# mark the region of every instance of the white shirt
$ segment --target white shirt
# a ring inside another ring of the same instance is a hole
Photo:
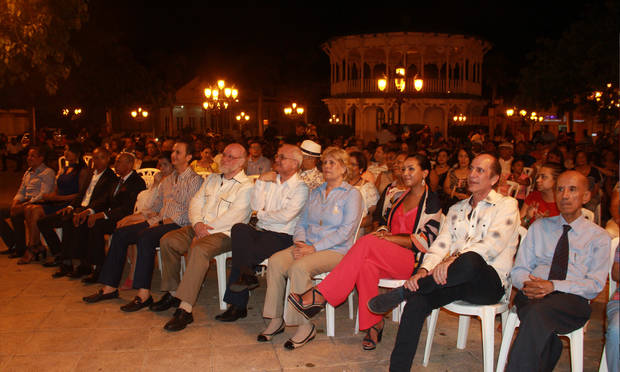
[[[280,175],[277,175],[275,182],[268,182],[257,180],[251,195],[251,206],[252,210],[256,211],[258,220],[257,227],[267,230],[292,235],[293,233],[301,211],[308,197],[308,188],[304,182],[300,179],[297,173],[296,173],[283,183],[280,180]]]
[[[505,286],[512,266],[518,239],[518,228],[520,224],[519,208],[515,198],[503,196],[492,189],[487,196],[472,209],[470,202],[471,197],[460,201],[451,207],[440,229],[439,234],[424,257],[421,267],[429,271],[442,261],[444,257],[454,253],[477,252],[491,266],[495,269]]]
[[[235,176],[230,179],[224,178],[222,174],[211,174],[191,200],[189,206],[189,219],[192,226],[202,222],[212,227],[209,231],[210,235],[221,232],[230,237],[230,231],[233,225],[237,223],[248,223],[251,214],[250,201],[250,193],[253,187],[253,182],[242,169]]]
[[[99,173],[95,170],[91,179],[91,181],[87,189],[81,204],[82,208],[88,206],[94,189],[98,181],[105,170]]]

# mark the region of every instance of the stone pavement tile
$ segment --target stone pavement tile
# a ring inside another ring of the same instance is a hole
[[[90,340],[92,336],[93,331],[88,329],[68,329],[70,330],[39,331],[35,331],[28,343],[23,345],[22,350],[16,352],[15,355],[42,354],[57,352],[81,352],[86,351]]]
[[[351,370],[357,372],[383,372],[383,371],[387,372],[389,369],[389,361],[380,361],[378,362],[364,362],[350,366]],[[426,370],[423,371],[426,372]]]
[[[133,372],[141,369],[143,365],[146,356],[146,352],[142,351],[124,351],[120,352],[101,352],[83,353],[80,358],[75,371],[82,372],[100,371],[127,372]]]
[[[257,343],[254,345],[232,346],[221,346],[213,345],[213,371],[280,371],[281,367],[273,347],[269,344],[261,344]]]
[[[15,297],[21,294],[24,290],[24,288],[18,285],[7,283],[0,283],[0,297],[5,298],[10,298]]]
[[[210,343],[215,346],[246,345],[261,345],[256,339],[257,335],[264,330],[265,326],[264,322],[260,322],[248,322],[244,323],[236,322],[228,323],[222,322],[209,326],[207,331],[208,333]]]
[[[80,357],[80,354],[76,353],[51,353],[49,354],[40,354],[18,355],[13,356],[7,363],[2,366],[2,371],[21,371],[36,371],[55,372],[74,371]]]
[[[37,328],[42,323],[44,319],[48,317],[50,313],[48,312],[19,312],[19,310],[15,313],[8,313],[0,315],[0,331],[8,331],[18,329],[22,331],[27,330],[32,330]]]
[[[345,365],[340,365],[324,367],[319,367],[321,372],[355,372],[360,371],[360,366],[357,364],[343,364]],[[283,371],[290,372],[304,372],[315,371],[318,369],[312,363],[308,363],[306,366],[298,368],[284,368]],[[372,369],[371,371],[376,371],[376,369]]]
[[[12,330],[10,331],[4,331],[0,332],[0,355],[7,354],[14,354],[18,351],[24,349],[24,345],[27,345],[33,334],[33,331]]]
[[[77,311],[81,312],[98,313],[102,313],[107,311],[114,312],[120,312],[120,308],[126,301],[118,299],[104,301],[97,303],[85,303],[82,299],[82,297],[94,293],[94,291],[91,291],[80,295],[76,294],[68,294],[63,297],[59,305],[52,310],[55,312],[73,312]]]
[[[115,329],[97,329],[99,330],[92,330],[93,336],[87,351],[135,351],[133,350],[143,351],[146,349],[146,345],[148,341],[148,332],[138,332],[134,329],[119,330]]]
[[[64,296],[74,291],[75,284],[64,281],[54,281],[49,278],[45,278],[43,279],[37,280],[30,283],[23,291],[23,295],[28,296],[45,296],[47,297]]]
[[[158,350],[146,352],[146,356],[143,365],[143,371],[211,371],[214,359],[212,348],[208,345],[207,347],[182,350]],[[236,369],[228,369],[233,372]],[[225,371],[226,369],[221,370]]]
[[[334,343],[329,340],[314,340],[299,349],[293,350],[285,349],[282,344],[274,346],[282,367],[283,368],[301,368],[310,366],[319,367],[322,371],[324,367],[340,365],[345,363],[340,354],[335,348]]]
[[[13,357],[10,355],[0,353],[0,369],[1,371],[5,371],[6,369],[6,365],[10,360]]]
[[[362,340],[365,335],[361,333],[357,336],[333,339],[334,349],[339,351],[340,356],[345,363],[377,362],[390,360],[389,359],[393,344],[383,341],[378,344],[376,349],[371,351],[363,350],[362,345]]]
[[[30,296],[20,295],[15,297],[8,303],[4,306],[0,308],[0,313],[15,313],[44,312],[48,312],[59,306],[63,298],[59,296],[53,297]]]
[[[209,339],[210,339],[209,333],[212,331],[210,327],[204,326],[194,326],[194,324],[189,325],[186,329],[176,332],[170,332],[163,329],[163,324],[159,327],[150,329],[148,338],[147,347],[150,350],[157,350],[161,349],[165,350],[197,348],[204,348],[210,345]]]
[[[116,311],[105,311],[101,313],[96,323],[96,327],[100,329],[141,329],[162,326],[166,321],[164,316],[153,312],[146,308],[136,312],[126,313],[117,308]]]
[[[97,324],[97,320],[101,316],[100,313],[85,312],[81,311],[66,312],[54,311],[42,322],[38,328],[43,330],[54,329],[64,329],[95,328]]]

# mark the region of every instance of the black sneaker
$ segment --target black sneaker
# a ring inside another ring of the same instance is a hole
[[[165,324],[164,329],[172,332],[179,331],[185,328],[189,324],[193,322],[193,317],[192,313],[189,313],[183,309],[179,308],[175,312],[172,319]]]

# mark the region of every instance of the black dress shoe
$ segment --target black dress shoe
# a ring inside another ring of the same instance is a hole
[[[189,324],[193,322],[193,317],[192,313],[189,313],[183,309],[178,308],[173,315],[173,318],[165,324],[164,329],[172,332],[179,331],[185,328]]]
[[[69,273],[65,276],[72,278],[77,279],[90,274],[92,273],[92,268],[88,266],[79,265],[79,266],[75,268],[72,272]]]
[[[253,290],[259,286],[258,278],[254,275],[250,274],[242,274],[240,278],[234,283],[230,284],[230,290],[233,292],[241,292],[245,290]]]
[[[55,267],[60,265],[61,264],[61,260],[59,256],[49,256],[46,260],[42,265],[45,267]]]
[[[383,314],[388,312],[394,308],[399,304],[405,299],[405,287],[399,287],[383,294],[378,295],[369,300],[367,305],[369,310],[373,313],[378,314]]]
[[[53,274],[52,275],[53,278],[58,278],[66,276],[73,271],[73,270],[72,266],[61,264],[58,271]]]
[[[166,292],[166,293],[159,301],[155,302],[149,306],[150,311],[159,312],[167,310],[172,307],[179,307],[181,300],[171,295],[170,292]]]
[[[135,298],[130,302],[125,305],[121,306],[120,309],[125,312],[134,312],[142,309],[142,308],[150,306],[153,302],[153,299],[151,295],[147,300],[143,302],[139,296],[135,296]]]
[[[241,318],[245,318],[247,315],[247,309],[244,307],[240,307],[235,305],[231,305],[225,312],[216,316],[215,319],[219,321],[226,322],[233,322]]]
[[[81,281],[86,284],[94,284],[98,282],[98,278],[100,273],[100,270],[93,270],[91,274],[83,278],[82,279]]]
[[[94,294],[89,296],[83,297],[83,301],[87,303],[95,303],[104,300],[114,299],[119,297],[119,292],[120,291],[116,290],[113,292],[106,294],[103,293],[103,289],[99,289],[97,293]]]

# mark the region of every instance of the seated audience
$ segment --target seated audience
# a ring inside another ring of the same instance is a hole
[[[166,293],[161,299],[150,306],[151,311],[164,311],[172,307],[177,307],[172,319],[165,324],[164,329],[171,331],[180,331],[193,321],[192,311],[211,260],[216,256],[231,250],[230,230],[235,224],[248,221],[251,213],[250,204],[250,193],[254,184],[245,174],[243,168],[247,160],[246,150],[239,143],[232,143],[224,149],[220,167],[221,173],[213,173],[208,176],[200,189],[191,200],[189,206],[189,215],[190,225],[163,235],[160,242],[163,271],[161,289]],[[188,253],[187,269],[180,281],[181,257]]]
[[[349,167],[347,179],[346,181],[360,191],[363,199],[363,216],[360,228],[359,236],[364,235],[364,231],[372,229],[372,218],[379,196],[376,188],[374,184],[363,179],[362,176],[366,170],[367,161],[363,154],[357,150],[349,154]]]
[[[229,286],[224,296],[224,301],[231,305],[225,312],[215,317],[218,321],[230,322],[246,316],[250,290],[258,287],[258,280],[254,274],[254,267],[277,252],[289,247],[293,244],[292,235],[302,209],[308,197],[308,188],[298,175],[298,171],[302,160],[302,153],[298,147],[286,144],[281,146],[275,158],[274,167],[277,171],[277,175],[273,172],[268,172],[260,176],[251,195],[251,209],[256,212],[257,222],[255,227],[248,224],[236,224],[232,230],[232,266],[229,279]]]
[[[467,150],[462,148],[457,151],[457,165],[449,170],[443,185],[445,199],[441,200],[442,204],[443,212],[447,213],[450,207],[459,201],[469,198],[470,193],[469,192],[467,183],[471,158],[471,156]]]
[[[312,191],[297,223],[293,239],[294,245],[276,253],[270,257],[267,272],[267,290],[263,312],[263,316],[270,319],[269,325],[258,337],[258,341],[267,341],[276,334],[283,332],[285,325],[283,317],[285,291],[287,280],[290,280],[290,293],[302,293],[312,286],[312,277],[321,273],[329,272],[339,263],[354,241],[356,231],[361,219],[363,201],[360,192],[345,181],[348,167],[348,155],[344,150],[337,148],[328,148],[322,155],[322,167],[325,183]],[[298,325],[295,335],[285,342],[284,347],[290,350],[301,347],[314,338],[316,334],[316,328],[310,321],[296,312],[290,311],[289,325]]]
[[[303,157],[301,168],[300,178],[304,181],[310,190],[311,190],[319,186],[324,182],[322,173],[316,168],[321,155],[321,145],[311,140],[304,140],[300,146]]]
[[[558,163],[544,163],[538,171],[536,178],[536,190],[532,191],[525,199],[520,211],[521,220],[521,224],[527,228],[537,219],[547,217],[557,216],[559,212],[556,205],[555,198],[555,187],[557,178],[564,168]]]
[[[246,168],[246,175],[259,175],[263,173],[267,172],[271,170],[271,161],[262,155],[262,144],[258,141],[253,141],[249,146],[249,157]]]
[[[429,185],[432,191],[437,193],[438,195],[443,194],[443,186],[450,167],[448,163],[450,154],[449,156],[448,150],[444,149],[440,149],[437,153],[436,158],[436,163],[429,175]]]
[[[216,164],[212,156],[212,149],[206,145],[200,152],[200,159],[194,160],[191,162],[191,166],[196,173],[213,173],[216,168]]]
[[[363,349],[372,351],[381,339],[384,324],[383,316],[371,313],[366,306],[368,300],[378,294],[378,284],[380,278],[408,279],[436,237],[439,229],[441,210],[437,196],[427,187],[425,180],[429,174],[430,164],[426,157],[418,155],[408,157],[404,163],[403,179],[408,191],[398,199],[390,213],[387,226],[363,237],[353,245],[342,260],[319,285],[308,290],[303,295],[293,294],[289,295],[289,300],[294,306],[296,310],[308,317],[316,315],[328,302],[335,307],[345,301],[352,290],[357,287],[359,301],[359,329],[367,330],[363,342]]]
[[[26,251],[25,210],[27,206],[40,201],[44,195],[52,192],[54,185],[54,179],[55,175],[53,170],[44,164],[44,160],[43,150],[39,148],[33,147],[28,150],[28,154],[26,160],[29,167],[24,174],[19,188],[12,201],[11,205],[0,208],[0,235],[8,249],[0,253],[9,254],[11,258],[22,257]],[[38,254],[37,248],[33,248],[31,254]],[[11,226],[5,221],[8,217],[11,221]]]
[[[513,285],[518,291],[514,299],[520,321],[519,331],[511,348],[506,371],[552,371],[562,353],[562,343],[557,334],[566,334],[584,326],[591,313],[590,300],[596,297],[604,287],[609,267],[610,239],[603,229],[582,217],[582,205],[589,199],[588,180],[584,175],[575,171],[567,171],[558,176],[555,196],[560,215],[538,220],[529,228],[527,236],[520,246],[511,275]]]
[[[193,171],[189,166],[192,150],[190,143],[178,141],[174,144],[171,159],[175,169],[173,173],[163,180],[159,193],[148,210],[130,215],[120,220],[111,242],[109,250],[98,281],[105,285],[94,294],[83,298],[84,302],[91,303],[118,297],[118,288],[122,275],[128,245],[137,243],[137,250],[136,269],[134,275],[133,288],[139,290],[133,301],[121,306],[121,310],[127,312],[137,311],[152,304],[153,300],[150,294],[150,289],[156,248],[160,242],[160,238],[167,232],[178,229],[189,224],[188,211],[189,202],[202,184],[202,178]]]
[[[387,170],[380,173],[378,177],[376,178],[375,185],[379,193],[382,193],[388,185],[392,183],[397,176],[393,173],[396,172],[397,174],[402,166],[402,163],[408,154],[404,153],[398,153],[393,150],[388,150],[386,154],[386,160]]]
[[[438,235],[426,254],[418,271],[401,287],[371,299],[368,304],[370,311],[377,314],[386,313],[404,300],[408,301],[402,315],[394,349],[390,361],[390,370],[399,371],[409,371],[416,351],[421,331],[425,320],[432,310],[457,300],[463,300],[476,304],[492,304],[498,302],[505,293],[504,286],[507,282],[518,240],[519,213],[516,200],[510,197],[506,197],[494,191],[493,187],[499,180],[501,168],[497,159],[490,154],[482,154],[473,159],[467,182],[470,197],[457,203],[451,207]]]
[[[620,279],[620,245],[616,246],[616,247],[612,269],[612,280],[616,282],[616,290],[610,299],[607,305],[607,317],[606,340],[606,353],[607,371],[620,371],[620,357],[619,348],[620,338],[619,334],[620,326],[620,287],[617,286]]]
[[[373,157],[374,161],[372,161],[368,167],[368,172],[372,174],[376,180],[381,173],[388,170],[388,166],[386,162],[387,159],[385,151],[385,147],[382,145],[378,145],[375,150]]]
[[[403,160],[401,163],[398,159],[400,166],[393,169],[393,173],[394,180],[389,184],[386,187],[382,193],[376,205],[372,218],[372,226],[371,230],[375,230],[381,226],[387,226],[387,219],[394,204],[402,195],[409,188],[405,186],[402,177],[403,174],[402,167],[407,157],[403,155]]]

